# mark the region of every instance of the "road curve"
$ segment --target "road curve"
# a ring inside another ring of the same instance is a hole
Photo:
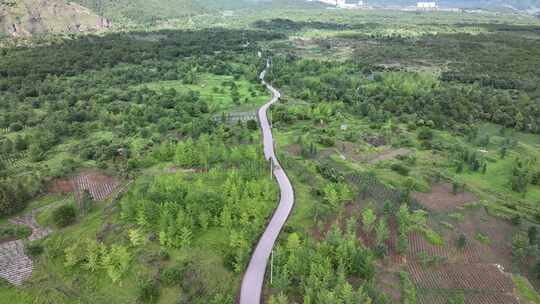
[[[280,202],[271,220],[259,241],[253,253],[247,269],[243,277],[240,294],[240,304],[259,304],[261,301],[261,296],[267,264],[274,244],[278,237],[280,232],[293,208],[294,202],[294,191],[289,179],[279,163],[275,154],[273,138],[270,125],[267,116],[267,112],[270,107],[279,100],[281,96],[280,92],[264,81],[266,71],[270,65],[268,60],[266,68],[261,74],[260,78],[262,82],[272,94],[272,99],[260,108],[258,114],[263,136],[264,153],[266,159],[273,162],[273,173],[280,187]]]

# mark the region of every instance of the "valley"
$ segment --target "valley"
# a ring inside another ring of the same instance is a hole
[[[504,11],[491,12],[330,9],[318,3],[247,1],[230,5],[221,1],[83,1],[58,3],[52,15],[19,9],[20,18],[2,17],[0,24],[19,22],[0,49],[0,302],[26,304],[119,303],[366,304],[540,304],[540,58],[540,21],[529,14]],[[38,13],[40,22],[24,23]],[[66,22],[57,12],[68,12]]]

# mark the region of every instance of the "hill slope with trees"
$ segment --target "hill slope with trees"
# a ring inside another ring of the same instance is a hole
[[[5,0],[0,2],[0,33],[7,36],[18,37],[30,36],[34,34],[84,32],[107,28],[111,25],[108,20],[99,16],[90,10],[82,6],[75,3],[68,3],[62,0]]]

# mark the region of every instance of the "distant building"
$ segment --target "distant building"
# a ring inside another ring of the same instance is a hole
[[[336,7],[347,8],[351,8],[360,7],[364,6],[364,1],[360,0],[317,0],[320,2],[330,5],[335,5]]]
[[[434,10],[438,8],[436,4],[436,2],[418,2],[416,8],[420,10]]]

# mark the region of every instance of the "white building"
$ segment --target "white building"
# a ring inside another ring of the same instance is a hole
[[[360,7],[364,5],[364,1],[360,0],[318,0],[318,1],[329,5],[333,5],[337,7],[345,8],[349,8]]]
[[[418,2],[416,8],[422,10],[433,10],[438,8],[436,4],[436,2]]]

